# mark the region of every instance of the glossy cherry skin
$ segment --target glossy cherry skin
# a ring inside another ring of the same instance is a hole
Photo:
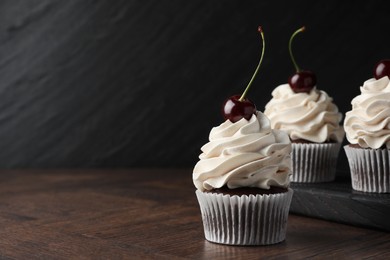
[[[385,76],[388,76],[390,79],[390,60],[388,59],[384,59],[386,60],[382,60],[378,63],[377,64],[374,69],[374,75],[375,79],[379,79]]]
[[[299,93],[304,92],[309,93],[317,83],[316,75],[311,71],[305,70],[307,71],[300,71],[294,74],[290,77],[288,81],[290,86],[295,93]]]
[[[239,100],[241,96],[239,95],[234,95],[227,99],[226,100],[223,104],[222,109],[222,113],[225,120],[229,120],[233,123],[234,123],[244,118],[248,121],[252,116],[252,115],[256,113],[256,108],[255,104],[251,101],[249,99],[245,98],[241,101]]]

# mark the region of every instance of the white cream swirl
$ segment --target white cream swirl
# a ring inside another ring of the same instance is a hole
[[[226,185],[231,189],[242,187],[256,187],[269,190],[270,186],[288,187],[289,183],[289,176],[291,173],[291,160],[290,156],[291,148],[291,144],[287,134],[281,131],[271,129],[269,119],[262,113],[258,111],[257,114],[252,116],[249,121],[244,119],[234,123],[228,120],[223,123],[219,126],[212,129],[209,136],[209,142],[201,148],[203,153],[199,156],[200,159],[193,169],[193,181],[196,188],[202,191],[216,188],[220,188]]]
[[[377,80],[372,78],[364,82],[363,86],[360,88],[361,94],[355,97],[352,101],[352,110],[346,113],[346,116],[344,124],[347,140],[352,144],[358,144],[364,148],[371,148],[376,149],[385,146],[390,149],[390,79],[386,76]]]
[[[264,113],[271,121],[272,128],[286,131],[292,140],[303,139],[311,142],[322,143],[331,141],[342,142],[344,135],[344,131],[340,123],[342,116],[337,107],[333,102],[332,98],[328,96],[326,92],[314,88],[308,93],[295,93],[288,84],[283,84],[274,89],[272,93],[273,98],[266,105]]]

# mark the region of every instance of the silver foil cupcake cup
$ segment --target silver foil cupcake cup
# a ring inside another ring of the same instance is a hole
[[[247,246],[258,245],[266,245],[278,243],[284,241],[286,237],[287,222],[289,210],[293,193],[293,189],[288,189],[288,192],[275,194],[263,195],[244,195],[240,196],[236,195],[227,195],[197,191],[196,192],[201,212],[205,237],[208,241],[216,243],[231,245],[243,245]]]
[[[359,191],[377,193],[390,193],[390,154],[388,149],[370,149],[356,148],[346,145],[344,147],[349,163],[351,175],[352,189]]]
[[[323,143],[319,144],[315,143],[292,143],[292,151],[291,155],[292,159],[292,170],[291,181],[301,183],[310,183],[329,182],[334,181],[336,174],[336,168],[338,156],[341,145],[341,143]]]

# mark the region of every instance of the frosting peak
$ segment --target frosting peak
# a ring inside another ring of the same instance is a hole
[[[287,132],[292,140],[302,139],[317,143],[321,143],[331,141],[342,142],[344,135],[344,131],[340,124],[342,116],[337,107],[333,102],[332,98],[328,96],[326,92],[319,90],[315,87],[308,93],[295,93],[288,84],[283,84],[275,88],[272,94],[273,98],[267,103],[264,113],[271,119],[272,128],[279,129]]]
[[[212,129],[209,136],[209,142],[201,148],[202,152],[199,162],[195,166],[193,172],[193,179],[195,187],[202,191],[216,188],[220,188],[226,184],[230,189],[241,187],[255,187],[268,189],[272,186],[288,187],[291,164],[290,154],[291,148],[291,144],[287,135],[283,132],[271,129],[269,120],[262,112],[257,112],[257,114],[252,116],[249,121],[245,119],[233,123],[227,120],[219,126]]]
[[[363,86],[360,87],[361,93],[352,100],[352,110],[346,113],[346,116],[344,124],[347,139],[352,144],[358,144],[364,148],[371,148],[376,149],[385,146],[390,150],[390,81],[387,76],[377,80],[372,78],[364,82]]]

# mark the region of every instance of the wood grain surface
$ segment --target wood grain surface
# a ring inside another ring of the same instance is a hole
[[[259,247],[240,247],[219,245],[205,241],[199,208],[197,203],[191,178],[191,170],[183,169],[132,169],[130,170],[61,170],[1,171],[0,179],[0,259],[7,259],[300,259],[304,258],[327,259],[360,259],[364,258],[385,259],[390,257],[390,234],[375,230],[361,228],[293,215],[289,217],[286,241],[276,245]]]

